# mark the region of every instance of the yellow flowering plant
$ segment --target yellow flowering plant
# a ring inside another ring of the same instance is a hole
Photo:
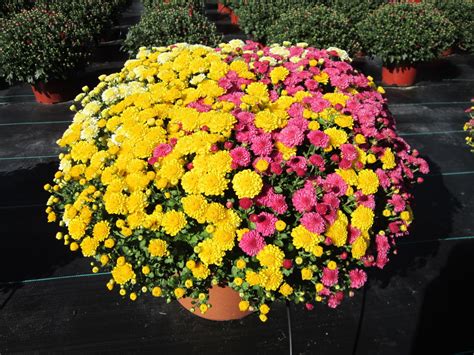
[[[64,150],[52,184],[45,187],[51,194],[47,204],[48,221],[57,221],[64,230],[58,234],[70,248],[94,259],[94,270],[110,271],[112,277],[106,286],[133,300],[147,293],[168,300],[192,297],[200,313],[209,310],[208,290],[214,285],[225,285],[240,293],[240,310],[258,310],[261,320],[266,321],[272,300],[288,300],[312,308],[315,302],[324,302],[333,308],[367,280],[364,268],[375,266],[382,268],[398,238],[405,235],[412,219],[409,186],[416,181],[415,172],[428,172],[428,165],[396,133],[393,119],[387,109],[381,88],[377,88],[372,80],[354,70],[341,50],[318,50],[303,43],[263,46],[255,42],[234,40],[212,48],[200,45],[178,44],[166,47],[141,48],[135,59],[127,61],[121,72],[100,76],[100,82],[92,91],[87,88],[76,99],[74,120],[58,143]]]

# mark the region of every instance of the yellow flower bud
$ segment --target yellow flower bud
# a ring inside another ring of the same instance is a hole
[[[160,287],[156,286],[152,289],[152,294],[154,297],[158,297],[162,295],[162,291]]]

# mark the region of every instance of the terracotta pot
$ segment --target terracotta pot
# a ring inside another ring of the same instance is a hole
[[[243,318],[253,312],[247,311],[244,312],[240,311],[238,305],[241,299],[238,293],[228,286],[223,287],[217,286],[213,286],[209,291],[209,302],[212,306],[203,315],[197,307],[193,314],[209,320],[222,321],[235,320]],[[181,305],[189,311],[193,308],[192,302],[192,298],[187,297],[177,300]]]
[[[230,8],[219,2],[218,1],[217,7],[218,5],[218,12],[222,14],[229,14],[233,11]]]
[[[230,14],[231,23],[234,25],[238,25],[239,23],[239,17],[232,11]]]
[[[416,74],[416,67],[412,66],[405,66],[385,67],[385,65],[382,69],[382,82],[387,85],[406,86],[410,86],[415,82]]]
[[[441,52],[441,57],[446,57],[452,55],[454,51],[453,48],[454,47],[450,47]]]
[[[48,104],[52,104],[67,101],[73,98],[77,89],[75,84],[69,81],[63,80],[52,80],[45,83],[41,82],[31,85],[35,98],[38,103]]]

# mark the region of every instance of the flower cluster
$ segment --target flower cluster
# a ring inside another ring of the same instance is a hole
[[[418,180],[414,174],[428,172],[428,164],[397,135],[393,118],[387,110],[382,88],[377,88],[372,79],[357,72],[344,60],[345,52],[338,50],[319,50],[302,43],[265,47],[250,41],[233,40],[216,48],[184,44],[140,50],[135,60],[128,60],[121,72],[101,77],[97,87],[78,96],[81,107],[58,144],[64,148],[53,184],[45,187],[51,194],[47,210],[49,221],[58,221],[67,231],[57,233],[71,249],[95,258],[94,272],[101,268],[111,271],[113,277],[106,285],[133,300],[145,292],[170,300],[186,296],[196,299],[196,305],[204,313],[208,308],[208,289],[214,285],[227,285],[240,293],[240,310],[258,310],[262,321],[266,321],[270,302],[279,298],[305,304],[309,310],[319,301],[334,307],[366,282],[365,267],[384,267],[398,238],[407,235],[412,218],[410,186]]]
[[[474,150],[474,106],[472,106],[466,110],[466,113],[468,113],[470,118],[465,124],[463,128],[467,133],[466,141],[469,146]],[[470,101],[474,102],[474,98]]]

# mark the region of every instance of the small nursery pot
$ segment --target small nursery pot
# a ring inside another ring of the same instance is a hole
[[[238,305],[241,299],[238,293],[228,286],[223,287],[217,286],[213,286],[209,291],[209,302],[212,306],[203,315],[200,311],[198,307],[192,313],[197,316],[210,320],[220,321],[224,321],[242,319],[253,312],[247,311],[241,312]],[[178,299],[178,302],[189,311],[194,307],[192,303],[193,299],[188,297]]]
[[[415,81],[417,69],[413,66],[399,66],[387,67],[383,66],[382,71],[382,82],[387,85],[408,86],[412,85]]]
[[[39,82],[31,85],[33,93],[37,102],[44,104],[53,104],[66,101],[72,99],[77,88],[73,82],[65,80],[58,80],[54,79],[56,80],[51,80],[46,83],[42,82]]]

